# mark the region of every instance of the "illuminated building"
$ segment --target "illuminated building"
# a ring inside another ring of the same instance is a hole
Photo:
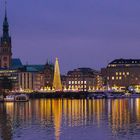
[[[4,88],[2,87],[2,83],[5,77],[10,82],[12,86],[12,90],[17,90],[19,89],[18,80],[18,72],[19,72],[18,68],[22,67],[22,64],[20,60],[21,59],[15,58],[12,59],[12,47],[11,38],[9,34],[9,25],[8,21],[6,7],[5,10],[5,15],[3,23],[3,32],[2,36],[0,40],[0,82],[1,86],[0,84],[0,89]]]
[[[12,90],[18,90],[19,89],[18,78],[18,73],[21,71],[17,68],[19,68],[23,66],[20,60],[21,59],[12,59],[11,62],[12,60],[10,68],[1,68],[0,71],[0,85],[1,85],[0,88],[2,88],[2,85],[1,84],[3,80],[5,78],[11,82],[12,86]]]
[[[24,66],[21,70],[20,68],[20,72],[18,73],[19,81],[19,85],[20,89],[25,91],[36,90],[34,91],[40,90],[43,86],[44,88],[44,73],[43,75],[42,71],[44,67],[43,65],[26,65],[28,66]]]
[[[62,91],[62,86],[61,82],[60,71],[59,67],[58,58],[56,58],[55,65],[54,75],[53,86],[54,90],[58,91]]]
[[[61,75],[62,88],[64,91],[67,91],[67,84],[66,79],[67,81],[67,76],[65,75]]]
[[[19,71],[18,70],[6,69],[2,70],[4,69],[0,69],[0,90],[2,90],[5,86],[3,84],[5,77],[7,80],[5,84],[10,84],[9,87],[11,85],[12,90],[18,90],[19,89],[18,80],[18,73]]]
[[[134,86],[135,87],[136,85],[138,89],[140,86],[140,59],[117,59],[108,64],[106,68],[102,69],[102,74],[106,82],[106,86],[107,84],[110,88],[118,90],[123,90],[130,86]]]
[[[77,69],[72,70],[74,71],[69,71],[67,74],[66,83],[67,89],[71,90],[84,91],[93,90],[93,88],[95,89],[99,88],[98,89],[102,87],[98,87],[101,82],[100,79],[101,81],[100,77],[99,72],[94,70],[90,68],[79,68]]]
[[[53,86],[54,70],[54,65],[48,62],[47,62],[45,66],[44,67],[44,73],[43,71],[44,75],[44,85],[45,87],[49,87],[51,90]]]
[[[98,73],[95,78],[95,90],[103,90],[104,81],[102,75],[99,73]]]
[[[0,41],[1,41],[0,44],[0,67],[3,68],[9,68],[11,66],[12,56],[12,49],[11,51],[12,47],[11,42],[11,38],[9,34],[9,26],[7,16],[6,9],[5,11],[5,15],[3,25],[3,34]]]

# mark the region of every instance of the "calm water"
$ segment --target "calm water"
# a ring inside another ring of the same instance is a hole
[[[64,99],[64,100],[60,99],[56,100],[45,99],[31,100],[26,103],[0,103],[0,140],[79,140],[136,140],[140,140],[140,99],[130,99],[108,100],[68,100]]]

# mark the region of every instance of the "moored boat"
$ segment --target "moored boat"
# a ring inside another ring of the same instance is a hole
[[[102,94],[96,94],[94,97],[94,99],[102,99],[106,97]]]
[[[140,94],[132,94],[131,93],[130,98],[140,98]]]
[[[15,98],[15,102],[24,102],[29,101],[29,97],[25,94],[19,94],[21,95],[16,95]]]
[[[116,97],[111,94],[109,95],[107,95],[106,98],[109,99],[114,99]]]
[[[15,100],[15,95],[7,95],[5,99],[4,97],[4,101],[9,102],[14,102]]]

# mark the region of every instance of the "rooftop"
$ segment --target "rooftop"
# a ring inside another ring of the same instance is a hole
[[[108,67],[123,66],[140,66],[140,59],[116,59],[114,60],[108,64]]]
[[[12,59],[11,68],[14,69],[21,68],[23,66],[21,60],[18,58],[14,58]]]
[[[24,65],[24,69],[22,69],[28,72],[38,72],[43,71],[44,67],[44,65]]]
[[[92,74],[99,73],[99,72],[93,69],[89,68],[78,68],[73,70],[68,72],[67,74],[69,75],[73,73],[74,72],[79,72],[83,74],[90,74],[88,73]]]

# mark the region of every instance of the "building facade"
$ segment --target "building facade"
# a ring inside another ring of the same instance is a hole
[[[90,68],[79,68],[77,69],[72,70],[74,71],[69,71],[67,74],[66,80],[65,84],[66,82],[66,87],[68,90],[81,91],[86,91],[95,90],[98,86],[99,83],[102,83],[98,81],[98,82],[96,81],[101,79],[98,77],[97,79],[97,76],[99,76],[99,72],[96,71]]]
[[[117,59],[108,64],[106,68],[102,69],[102,74],[106,82],[106,84],[109,88],[119,90],[124,89],[124,90],[131,86],[139,88],[140,86],[140,59]]]
[[[18,74],[18,83],[20,84],[18,84],[21,91],[37,91],[44,87],[44,74],[42,72],[43,66],[39,65],[41,66],[37,65],[32,65],[28,66],[24,66],[20,71]]]
[[[2,89],[9,90],[19,90],[18,79],[18,73],[19,71],[18,70],[8,69],[0,69],[0,92]]]
[[[6,12],[5,11],[5,16],[3,24],[3,34],[0,41],[1,41],[0,44],[0,67],[3,68],[9,68],[11,66],[12,56],[12,51],[11,38],[9,34],[9,26]]]
[[[43,74],[44,72],[44,86],[49,88],[52,89],[53,85],[54,71],[54,65],[51,63],[47,62],[45,66],[44,67]]]

